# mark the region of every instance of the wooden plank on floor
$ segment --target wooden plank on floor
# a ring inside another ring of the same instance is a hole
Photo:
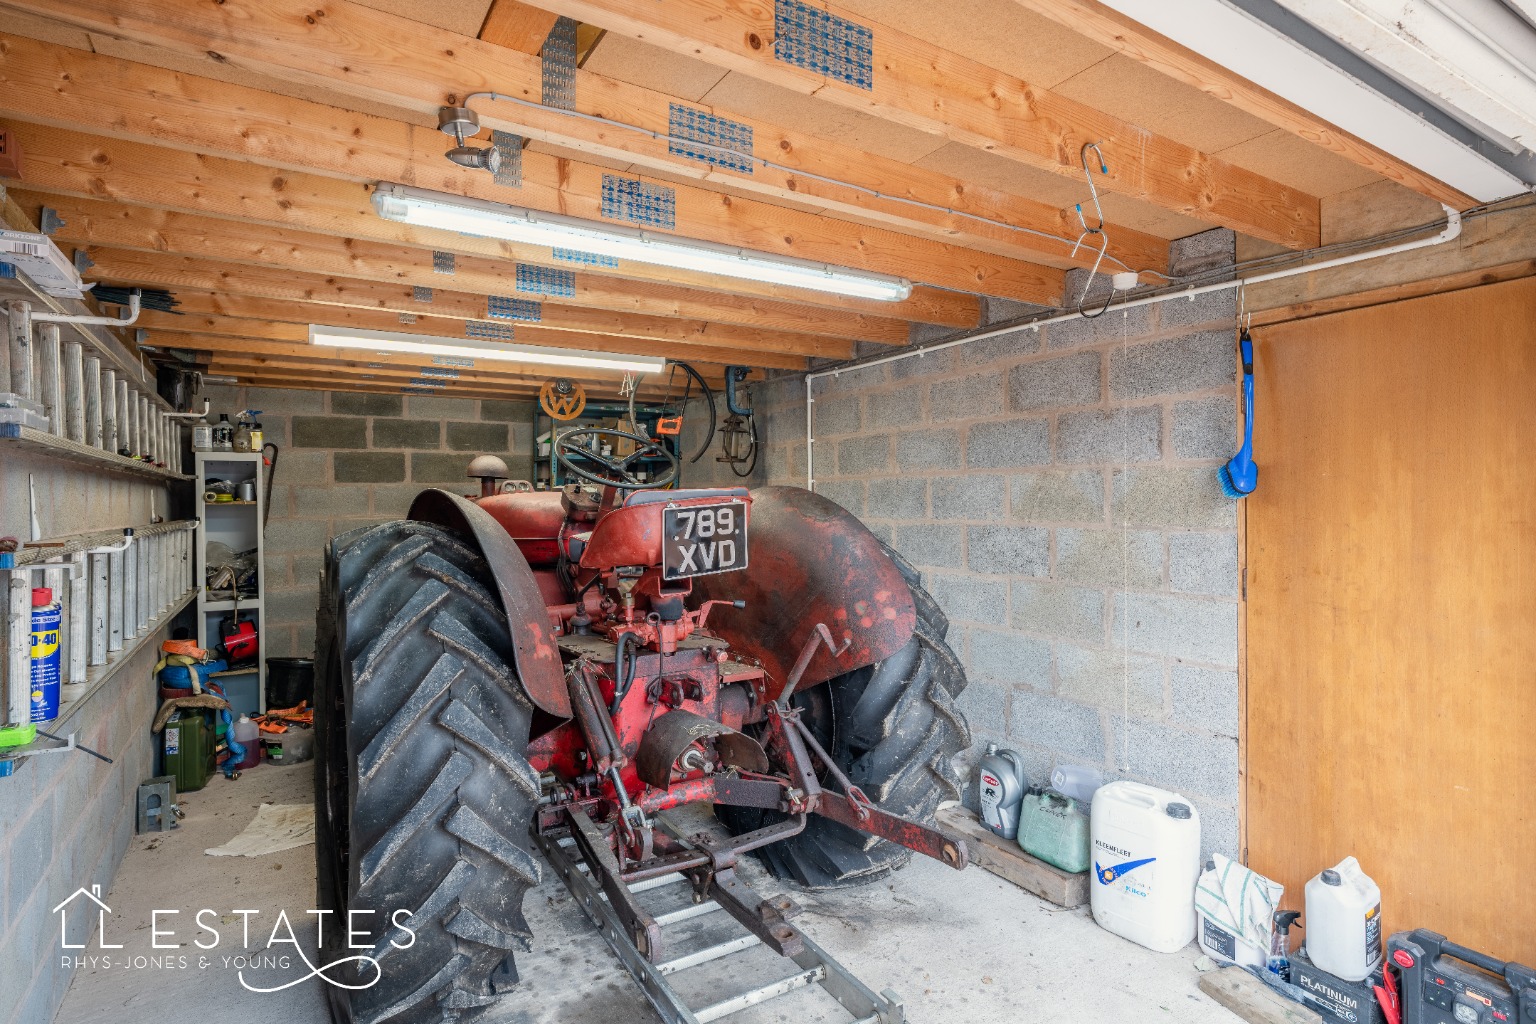
[[[971,864],[981,867],[1050,902],[1066,908],[1073,908],[1088,903],[1088,873],[1069,873],[1027,854],[1016,842],[1000,838],[982,826],[974,814],[962,807],[940,809],[937,813],[938,824],[957,832],[967,841]]]
[[[1198,986],[1207,995],[1251,1024],[1321,1024],[1323,1018],[1318,1013],[1299,1004],[1286,999],[1243,969],[1236,967],[1206,972],[1199,977]]]

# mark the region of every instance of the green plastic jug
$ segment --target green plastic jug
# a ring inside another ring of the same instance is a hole
[[[1075,800],[1050,791],[1033,790],[1024,796],[1020,812],[1018,842],[1025,851],[1038,859],[1069,872],[1086,872],[1090,862],[1090,841],[1089,816]]]

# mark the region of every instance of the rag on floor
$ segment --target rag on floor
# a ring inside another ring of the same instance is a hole
[[[1219,854],[1212,854],[1213,866],[1207,868],[1200,876],[1195,895],[1195,907],[1209,919],[1245,942],[1267,953],[1270,948],[1274,917],[1284,890],[1283,886]]]
[[[204,850],[208,856],[242,856],[253,857],[287,850],[314,843],[315,837],[314,804],[285,805],[261,804],[255,819],[246,829],[222,846]]]

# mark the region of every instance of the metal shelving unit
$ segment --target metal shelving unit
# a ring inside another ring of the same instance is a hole
[[[265,685],[266,627],[264,609],[266,591],[263,523],[265,511],[264,462],[260,452],[195,451],[195,477],[200,499],[209,479],[255,482],[256,501],[203,502],[196,543],[198,592],[197,611],[198,645],[207,649],[219,642],[219,623],[230,614],[253,618],[258,632],[258,651],[253,665],[216,674],[236,715],[265,713]],[[254,598],[210,597],[207,587],[208,545],[217,541],[238,552],[255,549],[257,589]]]

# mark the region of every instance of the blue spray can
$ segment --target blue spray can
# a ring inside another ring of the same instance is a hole
[[[32,605],[30,647],[31,723],[50,722],[58,716],[60,700],[60,645],[61,605],[54,600],[52,590],[48,588],[34,588],[32,592]]]

